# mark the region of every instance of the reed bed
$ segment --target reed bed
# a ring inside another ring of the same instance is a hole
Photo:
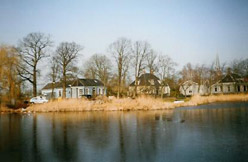
[[[157,99],[149,97],[141,97],[134,99],[128,98],[116,99],[108,99],[106,98],[102,99],[98,99],[94,101],[83,99],[67,99],[59,101],[51,101],[47,103],[41,104],[35,104],[28,107],[25,111],[38,112],[66,112],[89,111],[122,111],[145,110],[160,110],[173,109],[178,107],[193,106],[217,102],[229,102],[244,101],[248,101],[248,94],[234,94],[232,95],[217,95],[209,96],[193,96],[189,101],[180,103],[169,102],[165,102],[165,101],[161,99]]]
[[[92,111],[124,111],[147,110],[162,110],[173,109],[179,107],[194,106],[211,103],[218,102],[236,102],[241,101],[248,102],[248,94],[232,94],[230,95],[222,95],[200,96],[194,96],[189,100],[184,100],[187,102],[176,103],[164,100],[157,98],[157,99],[149,97],[140,97],[135,99],[127,98],[118,99],[114,98],[113,99],[103,98],[98,99],[93,101],[85,99],[73,99],[57,100],[42,104],[35,104],[31,105],[26,109],[19,109],[15,110],[4,107],[0,107],[0,112],[4,113],[5,112],[69,112]]]

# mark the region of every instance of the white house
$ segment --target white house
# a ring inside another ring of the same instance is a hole
[[[89,97],[102,95],[106,95],[106,93],[107,91],[102,82],[96,79],[76,79],[72,81],[68,81],[66,84],[66,98],[74,98]],[[47,97],[47,98],[51,98],[52,94],[52,90],[54,87],[53,94],[54,98],[57,98],[62,97],[63,90],[61,82],[58,82],[54,83],[49,83],[42,88],[41,93]]]
[[[188,96],[199,95],[197,94],[201,95],[205,95],[209,94],[209,88],[207,80],[204,84],[203,84],[199,86],[199,84],[195,82],[191,81],[193,80],[189,80],[180,85],[179,90],[180,94],[185,95],[183,96]]]
[[[244,78],[243,78],[237,74],[229,72],[223,78],[211,86],[211,93],[213,94],[217,94],[224,93],[222,94],[235,93],[246,93],[248,88],[248,81]]]

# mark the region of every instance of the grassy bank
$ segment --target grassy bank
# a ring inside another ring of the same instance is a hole
[[[69,99],[58,101],[51,101],[47,103],[41,104],[35,104],[28,107],[25,111],[40,112],[62,112],[85,111],[121,111],[144,110],[154,110],[173,109],[178,107],[193,106],[217,102],[227,102],[244,101],[248,101],[248,94],[241,94],[237,95],[233,94],[234,95],[229,95],[207,96],[194,96],[188,101],[180,103],[176,103],[167,101],[161,99],[157,99],[148,97],[142,97],[135,99],[128,98],[118,99],[109,99],[105,98],[92,101],[84,99]],[[0,112],[1,111],[11,111],[6,108],[1,108]],[[19,112],[22,110],[20,109],[16,110],[10,110],[15,112]]]
[[[50,112],[54,111],[58,112],[71,111],[118,111],[141,110],[153,110],[172,109],[177,107],[192,106],[217,102],[225,102],[244,101],[248,101],[248,95],[242,94],[237,95],[229,95],[207,96],[194,96],[188,101],[181,103],[176,103],[165,101],[161,99],[157,99],[146,97],[142,97],[135,99],[128,98],[118,99],[110,99],[112,100],[106,98],[93,101],[86,100],[82,99],[71,99],[59,101],[52,101],[48,103],[31,105],[31,106],[27,108],[27,111],[46,112]]]

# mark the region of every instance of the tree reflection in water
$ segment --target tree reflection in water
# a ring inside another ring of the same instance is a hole
[[[130,161],[222,161],[243,160],[241,159],[248,157],[247,152],[243,151],[248,149],[247,140],[248,142],[248,114],[247,103],[234,103],[232,104],[221,104],[201,106],[197,108],[185,108],[167,111],[151,111],[147,112],[143,111],[131,112],[93,112],[71,113],[51,113],[29,114],[4,114],[0,115],[0,161],[121,161],[123,162]],[[185,120],[184,123],[179,121]]]

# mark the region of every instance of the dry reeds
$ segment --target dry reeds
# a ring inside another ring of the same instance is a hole
[[[149,97],[141,97],[136,99],[126,98],[119,99],[113,98],[115,99],[109,99],[105,98],[92,101],[84,99],[67,99],[59,101],[51,101],[47,103],[41,104],[35,104],[28,107],[25,111],[42,112],[67,112],[90,111],[121,111],[144,110],[159,110],[172,109],[177,107],[192,106],[211,103],[215,102],[219,102],[242,101],[248,101],[248,94],[232,94],[234,95],[229,95],[207,96],[193,96],[189,101],[180,103],[166,102],[161,99],[157,99]]]

